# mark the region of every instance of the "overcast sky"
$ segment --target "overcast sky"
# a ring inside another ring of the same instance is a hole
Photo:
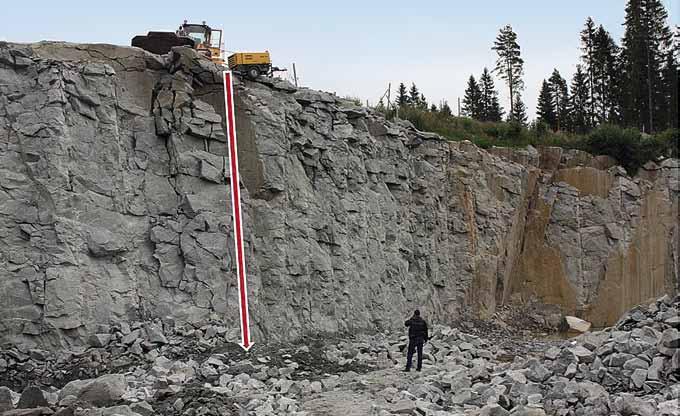
[[[270,50],[275,65],[290,68],[295,61],[301,85],[360,98],[375,104],[391,82],[394,90],[399,82],[415,82],[430,103],[448,100],[455,112],[457,98],[462,96],[469,74],[478,76],[484,66],[493,68],[496,56],[491,47],[500,27],[510,23],[517,33],[525,64],[525,83],[524,100],[533,119],[540,82],[556,68],[569,80],[579,59],[579,33],[588,15],[606,27],[618,42],[622,36],[625,0],[585,0],[551,1],[546,0],[388,1],[376,0],[310,1],[161,1],[127,0],[105,1],[12,1],[2,7],[3,23],[0,27],[0,40],[23,42],[54,40],[128,45],[132,36],[152,30],[174,30],[184,19],[199,22],[205,19],[210,26],[224,28],[226,35],[225,46],[228,51]],[[678,22],[679,0],[664,0],[673,22]],[[497,79],[497,88],[503,93],[506,87]],[[502,94],[502,104],[507,110],[507,94]]]

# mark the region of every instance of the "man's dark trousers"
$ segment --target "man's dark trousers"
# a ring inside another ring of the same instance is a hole
[[[407,355],[407,361],[406,370],[410,370],[412,366],[412,360],[414,352],[417,350],[417,370],[420,371],[422,367],[422,357],[424,340],[420,339],[410,339],[409,341]]]

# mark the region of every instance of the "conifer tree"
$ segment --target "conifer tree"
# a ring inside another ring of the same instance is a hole
[[[667,24],[668,15],[660,0],[629,0],[626,7],[625,28],[622,44],[622,53],[625,90],[623,97],[623,118],[626,125],[633,126],[650,133],[656,131],[657,127],[664,128],[658,122],[662,112],[658,111],[664,100],[661,70],[665,56],[672,44],[672,34]]]
[[[412,85],[409,91],[409,95],[408,100],[410,105],[417,106],[420,101],[420,93],[418,89],[415,84],[416,83],[412,83]]]
[[[550,92],[550,96],[554,113],[555,121],[553,126],[553,130],[558,131],[564,129],[569,112],[569,107],[568,86],[566,80],[562,78],[558,70],[555,68],[552,74],[548,81]]]
[[[671,128],[678,128],[679,108],[679,90],[680,66],[678,60],[680,57],[680,28],[676,28],[676,39],[673,48],[667,52],[662,75],[662,91],[664,92],[662,110],[664,126]]]
[[[501,78],[505,80],[509,90],[510,104],[510,117],[516,114],[514,102],[515,98],[523,88],[524,85],[522,79],[524,62],[521,57],[521,52],[520,47],[517,41],[517,36],[510,25],[506,25],[505,27],[501,28],[492,48],[497,53],[498,57],[495,70]]]
[[[514,100],[514,112],[509,114],[508,121],[514,121],[519,123],[526,126],[527,120],[526,107],[521,98],[521,94],[517,93],[516,92]]]
[[[571,92],[569,100],[570,104],[569,130],[578,134],[585,134],[590,128],[590,114],[588,108],[590,97],[590,91],[588,85],[588,77],[583,71],[581,65],[577,65],[576,70],[571,83]]]
[[[433,103],[430,108],[430,112],[434,113],[438,112],[438,110],[437,106]]]
[[[416,106],[420,109],[425,110],[427,110],[428,106],[427,105],[427,101],[424,95],[424,94],[421,93]]]
[[[538,121],[548,124],[552,130],[557,130],[556,111],[553,101],[552,93],[550,84],[544,79],[539,94],[536,112],[537,113]]]
[[[596,25],[592,18],[593,17],[588,17],[584,27],[580,34],[582,55],[581,58],[584,64],[587,78],[589,98],[585,111],[587,111],[589,119],[589,125],[593,125],[595,113],[594,109],[595,73],[594,53],[595,45]]]
[[[600,25],[595,34],[592,60],[593,89],[591,97],[594,115],[598,123],[616,122],[619,117],[619,102],[617,89],[620,85],[620,80],[619,49],[609,33]]]
[[[503,111],[499,103],[498,95],[494,85],[493,79],[487,68],[485,67],[480,78],[479,85],[481,92],[481,121],[490,121],[497,122],[502,121]]]
[[[408,105],[409,101],[409,96],[408,98],[407,90],[403,82],[401,83],[400,83],[398,88],[397,93],[395,100],[395,105],[401,107],[407,105]]]
[[[479,120],[481,119],[481,112],[482,108],[481,103],[481,91],[473,75],[471,75],[468,81],[468,83],[463,100],[463,113],[467,116]]]

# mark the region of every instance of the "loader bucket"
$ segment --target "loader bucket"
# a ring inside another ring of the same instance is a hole
[[[159,54],[160,55],[169,53],[172,47],[179,46],[188,46],[192,48],[195,46],[195,41],[190,38],[178,36],[172,32],[150,32],[146,35],[139,35],[134,37],[131,42],[131,46],[140,48],[155,54]]]

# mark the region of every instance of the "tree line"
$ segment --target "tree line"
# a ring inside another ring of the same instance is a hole
[[[602,124],[610,124],[650,133],[678,127],[678,83],[680,52],[680,29],[676,25],[675,34],[668,24],[668,13],[660,0],[628,0],[625,10],[624,33],[620,46],[605,28],[588,17],[580,34],[581,56],[575,72],[569,83],[556,69],[542,81],[536,108],[537,119],[532,123],[534,127],[578,134],[585,134]],[[524,67],[518,36],[509,24],[500,30],[492,49],[497,54],[496,67],[491,71],[485,67],[478,78],[470,74],[464,96],[462,110],[464,115],[476,120],[496,122],[504,120],[527,125],[526,107],[522,99]],[[408,106],[426,111],[452,113],[447,101],[429,107],[424,96],[413,83],[409,91],[402,82],[398,88],[394,105],[401,107]],[[507,114],[500,104],[492,73],[501,79],[507,88],[509,104]],[[384,108],[382,100],[377,106]]]
[[[577,67],[569,89],[555,68],[549,80],[543,80],[537,105],[538,121],[547,124],[554,131],[566,130],[578,133],[585,133],[602,124],[613,124],[650,133],[678,127],[678,61],[680,50],[680,30],[676,27],[675,37],[667,23],[668,15],[660,0],[629,0],[626,10],[625,29],[621,45],[617,45],[609,32],[601,25],[597,25],[592,18],[588,17],[580,34],[581,50],[581,62]]]

